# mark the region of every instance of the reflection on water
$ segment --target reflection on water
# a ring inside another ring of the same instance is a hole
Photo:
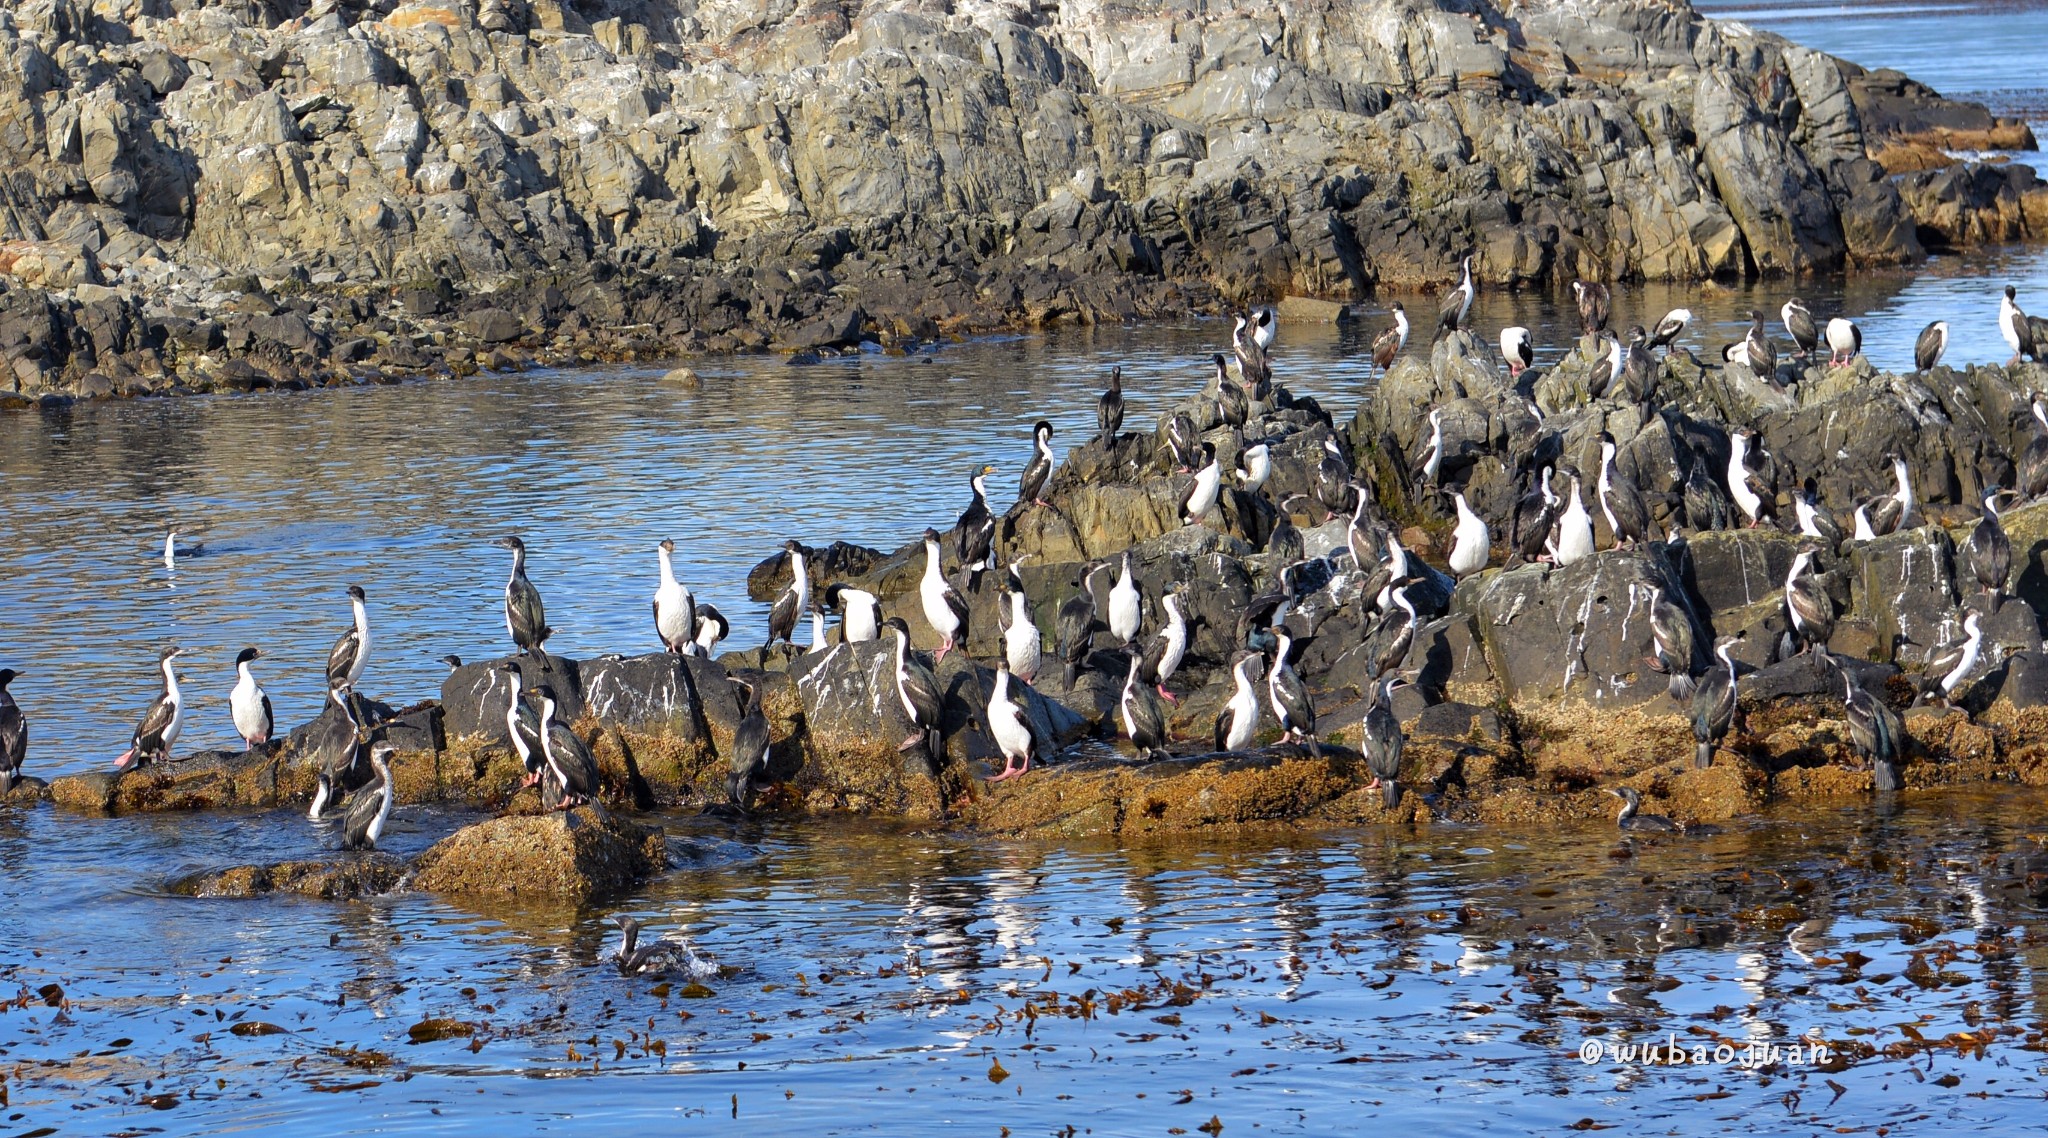
[[[164,643],[185,645],[190,746],[234,740],[226,703],[236,651],[255,643],[281,726],[304,722],[319,705],[326,648],[347,625],[346,584],[367,588],[376,642],[366,688],[400,704],[438,692],[445,652],[485,658],[508,650],[499,605],[508,556],[489,541],[516,530],[532,549],[531,575],[547,598],[553,649],[576,657],[656,646],[647,615],[659,539],[676,538],[682,577],[733,620],[735,646],[759,643],[766,609],[744,600],[744,573],[791,535],[817,545],[844,538],[894,549],[928,524],[947,526],[965,504],[970,467],[986,460],[1003,468],[992,489],[1003,499],[1030,453],[1029,423],[1051,419],[1061,449],[1093,430],[1093,400],[1111,363],[1124,365],[1134,427],[1198,387],[1229,329],[1213,321],[1084,330],[947,345],[909,358],[871,354],[800,368],[773,357],[709,361],[701,394],[662,385],[657,369],[547,372],[297,394],[154,400],[0,416],[0,611],[7,613],[0,663],[27,673],[14,687],[32,722],[30,769],[45,776],[98,766],[118,755],[157,685],[151,662]],[[1856,314],[1873,362],[1904,368],[1919,328],[1936,317],[1952,320],[1952,363],[2004,359],[1994,320],[1999,287],[2008,280],[2048,306],[2048,254],[2012,248],[1932,261],[1917,272],[1870,273],[1797,285],[1817,314]],[[1282,380],[1345,417],[1369,394],[1368,348],[1394,298],[1419,315],[1435,309],[1428,296],[1395,296],[1364,306],[1360,324],[1284,328],[1275,357]],[[1757,290],[1723,285],[1618,287],[1615,324],[1652,323],[1671,307],[1690,307],[1698,319],[1684,342],[1705,357],[1739,335],[1749,307],[1776,311],[1792,286],[1777,282]],[[1558,296],[1484,290],[1473,320],[1490,344],[1506,324],[1531,326],[1548,363],[1571,341],[1573,317]],[[167,572],[158,557],[165,529],[202,529],[206,551]]]
[[[395,896],[370,903],[193,902],[131,887],[188,866],[208,847],[270,858],[308,852],[304,820],[280,814],[153,821],[0,812],[0,867],[24,889],[0,897],[9,950],[0,980],[29,997],[0,1016],[15,1129],[271,1128],[288,1135],[472,1128],[486,1114],[512,1132],[705,1116],[781,1133],[898,1133],[936,1129],[1193,1133],[1213,1116],[1234,1132],[1351,1133],[1360,1117],[1441,1128],[1552,1132],[1585,1119],[1630,1131],[1751,1132],[1760,1115],[1801,1131],[1933,1120],[2000,1133],[2039,1117],[2044,971],[2042,789],[2007,788],[1911,797],[1904,809],[1763,820],[1715,837],[1622,843],[1604,826],[1535,836],[1461,827],[1106,847],[1064,847],[819,822],[730,830],[704,819],[668,819],[680,870],[603,910]],[[618,976],[604,964],[617,909],[684,931],[727,969],[704,993]],[[1824,1040],[1832,1062],[1779,1062],[1762,1070],[1620,1061],[1622,1047],[1804,1045]],[[462,1022],[468,1035],[414,1044],[408,1031],[428,1018]],[[63,987],[61,1012],[35,995],[47,983]]]

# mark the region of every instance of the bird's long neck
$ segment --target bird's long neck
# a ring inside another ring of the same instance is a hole
[[[677,586],[678,582],[673,572],[672,557],[668,549],[658,549],[658,555],[663,586]]]
[[[517,547],[512,550],[513,556],[513,565],[511,571],[511,576],[516,579],[524,576],[524,569],[526,562],[526,550],[522,547]]]
[[[1252,690],[1251,681],[1245,669],[1249,662],[1249,657],[1238,662],[1233,669],[1237,696],[1241,698],[1251,695]]]
[[[997,669],[991,697],[991,704],[999,704],[1005,701],[1008,696],[1011,671],[1005,666]]]
[[[927,557],[926,574],[927,580],[937,580],[941,577],[939,548],[935,541],[927,540],[925,544]]]
[[[971,479],[971,485],[977,503],[985,503],[986,494],[985,485],[985,476],[978,474]]]
[[[1037,448],[1044,459],[1049,463],[1054,462],[1054,455],[1049,444],[1049,437],[1048,433],[1040,432],[1037,437],[1036,442]]]
[[[1404,343],[1409,333],[1409,322],[1404,311],[1396,311],[1395,316],[1395,323],[1398,339]]]
[[[793,578],[792,585],[800,598],[807,596],[809,583],[804,554],[794,551],[790,553],[791,569]]]
[[[176,674],[174,668],[174,661],[166,659],[161,665],[164,678],[165,695],[175,703],[181,701],[181,694]]]
[[[256,682],[251,671],[251,662],[244,661],[237,665],[239,683],[243,685],[254,686]]]
[[[523,689],[521,675],[517,670],[506,672],[509,680],[512,708],[515,712]]]
[[[357,632],[359,641],[367,639],[369,627],[365,603],[360,600],[352,600],[352,608],[355,628]]]

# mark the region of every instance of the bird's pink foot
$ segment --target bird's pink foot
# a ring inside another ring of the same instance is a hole
[[[1161,697],[1171,703],[1177,704],[1178,701],[1176,697],[1161,685],[1155,685],[1158,693]]]

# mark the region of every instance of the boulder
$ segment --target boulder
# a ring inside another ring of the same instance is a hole
[[[1486,572],[1461,583],[1453,601],[1453,614],[1468,614],[1486,647],[1486,657],[1507,698],[1515,702],[1577,700],[1605,707],[1626,707],[1665,697],[1665,679],[1646,667],[1652,644],[1645,603],[1634,587],[1647,581],[1663,584],[1671,593],[1674,573],[1659,543],[1636,550],[1607,551],[1569,566],[1554,569],[1536,566]]]
[[[245,898],[290,894],[325,900],[354,900],[388,893],[398,886],[406,874],[406,863],[392,855],[375,852],[336,859],[241,865],[187,874],[167,883],[167,891],[176,895],[204,898]]]
[[[662,829],[642,827],[597,806],[536,816],[498,818],[467,826],[434,845],[414,863],[414,887],[429,892],[588,898],[627,889],[668,867],[666,837]]]

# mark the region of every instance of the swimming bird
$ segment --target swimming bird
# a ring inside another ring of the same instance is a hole
[[[545,684],[535,687],[535,695],[539,702],[540,737],[545,765],[542,774],[542,799],[563,810],[591,801],[599,792],[600,778],[597,763],[587,744],[569,726],[555,718],[558,705],[552,688]]]
[[[1845,716],[1852,745],[1869,761],[1873,773],[1874,789],[1878,791],[1895,791],[1902,787],[1901,770],[1907,736],[1899,716],[1887,703],[1856,684],[1847,669],[1841,669],[1845,687]]]
[[[1140,662],[1135,653],[1130,653],[1128,670],[1118,705],[1120,717],[1126,734],[1141,761],[1153,761],[1172,757],[1165,749],[1166,734],[1164,716],[1149,686],[1140,682]]]
[[[1768,511],[1767,502],[1752,483],[1754,476],[1747,464],[1747,452],[1755,433],[1745,428],[1730,433],[1730,455],[1727,472],[1727,483],[1730,496],[1748,519],[1748,527],[1755,528]]]
[[[1812,567],[1818,547],[1806,542],[1798,551],[1786,578],[1784,588],[1785,601],[1792,628],[1803,643],[1802,651],[1809,653],[1823,652],[1836,624],[1833,603],[1821,578],[1806,571]],[[1821,658],[1815,654],[1816,667]]]
[[[508,707],[504,715],[508,739],[525,772],[520,786],[531,786],[538,782],[545,763],[541,721],[533,703],[522,697],[523,672],[517,662],[505,661],[496,669],[507,676],[509,685]]]
[[[1667,694],[1675,701],[1684,701],[1693,694],[1694,680],[1690,673],[1694,642],[1692,622],[1684,609],[1671,601],[1661,583],[1646,580],[1637,585],[1646,598],[1652,642],[1652,654],[1645,660],[1652,670],[1668,677]]]
[[[1682,334],[1689,325],[1693,317],[1689,310],[1682,308],[1672,310],[1665,315],[1656,326],[1648,343],[1648,348],[1652,350],[1671,347],[1678,336]]]
[[[1037,740],[1023,709],[1016,702],[1012,690],[1013,674],[1007,658],[998,657],[996,675],[988,702],[985,717],[991,737],[1006,760],[1003,770],[990,778],[990,782],[1004,781],[1027,772],[1037,751]]]
[[[1825,328],[1824,336],[1831,353],[1830,366],[1840,366],[1853,362],[1854,356],[1861,350],[1862,338],[1859,326],[1844,318],[1830,318]]]
[[[1097,408],[1100,444],[1107,446],[1113,442],[1122,425],[1124,414],[1124,400],[1121,382],[1121,366],[1113,366],[1108,389],[1098,399]]]
[[[326,674],[329,690],[352,693],[365,668],[372,641],[366,607],[366,594],[360,586],[350,585],[346,590],[351,602],[353,619],[351,627],[338,638],[330,650]]]
[[[1439,305],[1438,339],[1456,333],[1468,313],[1476,294],[1476,288],[1471,270],[1472,257],[1468,255],[1461,260],[1461,279],[1459,285],[1444,295]]]
[[[1075,582],[1081,588],[1078,594],[1064,602],[1056,615],[1055,626],[1058,651],[1064,663],[1064,687],[1071,689],[1090,652],[1092,635],[1096,622],[1096,606],[1094,583],[1096,575],[1107,570],[1108,566],[1099,562],[1090,562],[1083,570],[1081,578]]]
[[[1914,356],[1916,370],[1923,372],[1931,370],[1938,365],[1945,352],[1948,342],[1948,327],[1945,321],[1936,320],[1928,324],[1916,338]]]
[[[699,956],[687,942],[668,935],[643,943],[641,937],[644,925],[635,918],[622,914],[613,916],[612,921],[621,931],[621,941],[611,958],[621,976],[662,976],[678,974],[695,979],[710,979],[718,974],[717,966]]]
[[[1241,489],[1248,494],[1257,494],[1267,483],[1271,472],[1269,444],[1259,442],[1241,449],[1233,473]]]
[[[1180,607],[1182,595],[1177,589],[1168,591],[1161,596],[1161,603],[1167,614],[1166,620],[1139,662],[1141,678],[1154,685],[1159,696],[1171,703],[1179,702],[1164,686],[1177,671],[1185,655],[1188,641],[1188,625]]]
[[[196,542],[180,548],[175,542],[180,531],[172,528],[167,534],[164,544],[162,558],[164,566],[168,569],[177,569],[176,559],[180,556],[190,557],[200,555],[203,551],[203,542]]]
[[[981,575],[991,564],[996,524],[986,500],[986,477],[997,469],[993,465],[979,464],[970,478],[973,499],[956,522],[957,548],[961,569],[967,576],[967,587],[971,591],[977,586]]]
[[[513,565],[505,589],[505,615],[508,632],[518,651],[536,659],[545,671],[552,667],[542,645],[553,630],[547,626],[542,598],[538,590],[526,576],[525,567],[527,555],[523,540],[516,536],[505,536],[492,543],[513,553]]]
[[[1378,335],[1372,344],[1371,357],[1373,366],[1382,376],[1405,345],[1411,327],[1402,304],[1395,303],[1389,308],[1394,323]]]
[[[1232,665],[1233,693],[1216,719],[1214,727],[1214,746],[1219,751],[1239,751],[1250,745],[1256,733],[1261,713],[1257,694],[1247,670],[1252,663],[1261,659],[1257,652],[1241,651]]]
[[[926,567],[919,588],[922,611],[928,623],[941,637],[942,641],[935,658],[935,663],[943,661],[944,655],[965,638],[968,619],[968,609],[965,600],[942,573],[939,534],[929,527],[925,532]]]
[[[1217,503],[1220,493],[1221,473],[1214,444],[1205,440],[1200,444],[1202,464],[1187,488],[1182,493],[1179,504],[1179,514],[1186,524],[1199,524],[1201,520]]]
[[[741,720],[735,732],[733,750],[729,758],[726,779],[727,800],[732,807],[744,813],[748,807],[748,800],[753,784],[767,776],[771,743],[770,728],[754,684],[735,679],[730,681],[737,689]]]
[[[874,594],[845,584],[836,582],[827,586],[824,595],[825,604],[842,615],[841,633],[843,641],[848,644],[872,641],[878,638],[882,618],[879,600]]]
[[[1765,329],[1762,314],[1752,309],[1750,313],[1752,324],[1743,342],[1743,360],[1758,378],[1775,385],[1777,381],[1777,350]]]
[[[1605,284],[1575,280],[1570,285],[1579,312],[1581,329],[1585,335],[1596,336],[1606,331],[1610,319],[1611,299],[1610,289]]]
[[[698,606],[698,620],[696,636],[689,648],[689,653],[703,659],[710,659],[717,644],[730,634],[730,625],[715,606],[705,604]]]
[[[8,686],[20,673],[11,668],[0,668],[0,795],[8,795],[21,781],[28,733],[26,720]]]
[[[1722,667],[1710,666],[1695,683],[1692,702],[1692,724],[1696,745],[1695,768],[1705,769],[1711,766],[1714,750],[1732,727],[1737,702],[1736,669],[1731,653],[1739,638],[1724,635],[1716,642],[1715,653]]]
[[[1178,472],[1192,471],[1200,458],[1200,435],[1193,420],[1186,412],[1175,412],[1167,422],[1167,445]]]
[[[373,781],[358,789],[348,798],[343,811],[343,835],[341,847],[344,851],[374,850],[387,822],[394,802],[395,786],[390,764],[395,748],[389,743],[381,740],[372,745],[369,754],[369,762],[376,775]]]
[[[2032,327],[2026,315],[2016,303],[2016,289],[2008,284],[2004,289],[2000,307],[1999,325],[2001,334],[2014,352],[2006,367],[2013,367],[2018,365],[2023,355],[2030,356],[2035,355],[2036,347],[2033,341]]]
[[[2037,391],[2031,395],[2031,409],[2036,425],[2033,436],[2023,450],[2019,460],[2016,485],[2019,494],[2027,501],[2034,501],[2048,493],[2048,397]]]
[[[1120,576],[1108,595],[1107,621],[1110,632],[1127,649],[1134,643],[1140,629],[1142,614],[1142,590],[1134,578],[1131,555],[1128,550],[1123,553]]]
[[[2000,519],[1997,501],[2011,492],[1994,487],[1985,492],[1981,518],[1962,548],[1964,559],[1985,597],[1987,613],[1996,615],[2002,602],[2002,591],[2010,574],[2012,550],[2010,541]]]
[[[658,637],[668,652],[678,655],[685,652],[695,632],[696,608],[693,594],[675,578],[672,557],[675,546],[673,540],[664,538],[657,546],[660,580],[652,601],[652,613]]]
[[[173,663],[185,650],[173,645],[161,651],[159,661],[163,686],[160,694],[145,712],[132,735],[131,748],[116,760],[117,769],[131,769],[155,761],[169,761],[173,747],[182,729],[184,705]]]
[[[805,549],[796,539],[787,539],[783,546],[791,575],[790,581],[778,595],[772,606],[768,619],[768,634],[763,646],[764,654],[778,639],[793,646],[793,635],[801,614],[809,608],[810,582]]]
[[[1613,436],[1603,431],[1601,435],[1602,463],[1597,489],[1598,498],[1617,546],[1632,547],[1649,536],[1650,520],[1648,509],[1635,483],[1618,469],[1615,462],[1617,447]]]
[[[1377,789],[1381,792],[1383,807],[1391,812],[1399,806],[1402,790],[1399,780],[1406,739],[1391,705],[1394,680],[1391,676],[1381,678],[1374,686],[1373,697],[1362,722],[1360,733],[1360,746],[1373,777],[1365,789]]]
[[[1310,693],[1287,659],[1294,642],[1285,627],[1277,629],[1273,663],[1267,677],[1268,694],[1271,710],[1286,739],[1306,743],[1315,757],[1321,758],[1320,745],[1316,735],[1314,705]]]
[[[888,619],[885,626],[896,635],[895,670],[895,686],[899,702],[914,731],[897,749],[904,752],[921,744],[934,771],[944,761],[940,692],[935,676],[910,649],[907,624],[899,617]]]
[[[1500,335],[1500,348],[1511,378],[1515,378],[1533,365],[1533,346],[1529,328],[1516,326],[1504,328]]]
[[[1641,803],[1641,793],[1632,787],[1604,788],[1605,793],[1621,799],[1623,805],[1617,817],[1618,828],[1625,831],[1642,832],[1676,832],[1679,828],[1670,818],[1660,815],[1640,813]]]
[[[1042,656],[1042,636],[1030,601],[1016,573],[1022,558],[1011,563],[998,605],[998,623],[1001,629],[1004,648],[1003,659],[1019,680],[1029,683],[1035,680]]]
[[[1055,457],[1050,445],[1054,429],[1048,421],[1040,420],[1033,426],[1034,451],[1020,478],[1019,506],[1049,506],[1043,495],[1055,465]]]
[[[256,647],[247,647],[239,653],[235,662],[239,679],[230,694],[230,712],[238,732],[250,751],[269,742],[274,724],[272,705],[266,693],[253,676],[250,664],[263,654]]]
[[[1819,329],[1811,312],[1800,298],[1795,297],[1787,301],[1781,308],[1781,321],[1795,345],[1795,354],[1803,358],[1809,357],[1821,341]]]
[[[1920,698],[1924,699],[1932,696],[1938,691],[1944,705],[1949,704],[1953,694],[1980,661],[1983,640],[1980,615],[1970,610],[1965,617],[1962,635],[1942,643],[1929,656],[1922,674]]]
[[[1455,576],[1462,579],[1484,569],[1489,561],[1491,536],[1486,522],[1472,510],[1461,490],[1452,490],[1451,495],[1455,505],[1458,519],[1453,534],[1453,544],[1448,559],[1448,566]]]

